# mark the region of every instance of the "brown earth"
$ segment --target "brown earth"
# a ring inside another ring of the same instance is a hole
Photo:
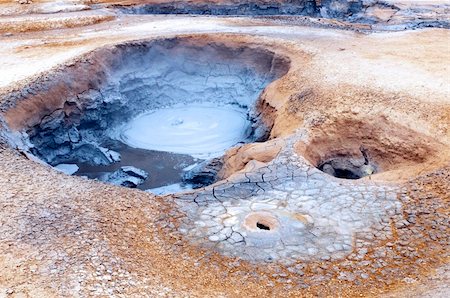
[[[70,68],[80,55],[121,42],[161,37],[180,36],[192,38],[192,42],[221,43],[236,47],[242,44],[270,49],[291,59],[290,72],[266,88],[261,97],[259,107],[272,131],[268,142],[230,149],[221,177],[228,177],[237,171],[248,172],[271,161],[284,146],[284,139],[293,134],[306,135],[309,142],[297,145],[297,152],[314,165],[334,153],[352,154],[364,144],[384,171],[370,178],[402,184],[408,191],[409,199],[402,201],[405,217],[412,213],[418,216],[416,224],[396,230],[395,241],[407,241],[407,248],[418,254],[412,258],[401,258],[381,269],[367,280],[344,281],[336,277],[320,286],[293,289],[287,281],[290,272],[280,272],[275,264],[262,266],[205,250],[183,238],[176,230],[182,215],[171,197],[160,198],[140,191],[122,188],[57,173],[48,167],[31,161],[4,143],[0,143],[0,227],[0,296],[13,297],[106,296],[231,296],[278,296],[291,297],[362,296],[367,297],[385,295],[410,297],[447,295],[448,291],[448,240],[450,229],[448,219],[450,198],[449,179],[450,154],[449,31],[442,29],[430,29],[408,32],[368,34],[267,23],[265,32],[250,19],[174,18],[143,16],[127,16],[120,19],[105,18],[104,23],[78,23],[84,27],[63,29],[41,32],[44,28],[25,21],[23,28],[33,27],[32,32],[3,37],[0,43],[0,91],[3,117],[12,129],[18,130],[39,118],[38,112],[52,111],[69,89],[59,81],[51,82],[58,87],[46,97],[36,97],[23,103],[5,102],[6,94],[22,90],[39,78],[52,78],[52,73],[63,65]],[[313,278],[325,268],[333,272],[346,269],[345,263],[317,262],[309,265],[304,278]],[[92,65],[78,74],[70,90],[84,89],[98,66]],[[205,28],[213,32],[203,34]],[[378,245],[385,248],[386,241]]]

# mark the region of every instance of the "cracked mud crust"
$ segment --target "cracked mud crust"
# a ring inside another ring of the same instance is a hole
[[[440,29],[370,34],[288,25],[261,26],[261,20],[246,19],[137,16],[127,15],[93,25],[1,37],[0,88],[0,297],[116,296],[120,297],[169,296],[216,297],[269,296],[298,297],[329,296],[446,297],[448,293],[450,173],[450,110],[449,69],[441,65],[449,59],[447,30]],[[21,132],[63,106],[69,90],[76,95],[96,86],[102,77],[97,64],[90,64],[86,57],[96,52],[106,61],[109,50],[130,44],[171,38],[184,41],[181,46],[220,44],[232,49],[245,48],[289,59],[289,66],[260,93],[256,108],[261,120],[270,130],[267,141],[232,148],[225,154],[219,182],[201,189],[162,197],[57,172],[46,165],[29,159]],[[356,180],[339,179],[320,170],[320,163],[338,157],[367,159],[377,167],[377,172]],[[69,73],[75,80],[58,80]]]

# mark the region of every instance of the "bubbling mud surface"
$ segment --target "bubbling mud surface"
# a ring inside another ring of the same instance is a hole
[[[124,125],[120,130],[119,140],[132,147],[137,148],[186,154],[203,159],[221,156],[230,147],[246,140],[251,135],[251,122],[247,119],[246,110],[229,105],[217,107],[212,103],[174,106],[168,108],[155,110],[141,114]]]

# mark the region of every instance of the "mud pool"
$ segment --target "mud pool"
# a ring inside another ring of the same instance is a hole
[[[251,124],[244,109],[235,108],[230,105],[218,107],[210,103],[205,104],[179,105],[164,109],[155,110],[139,115],[120,129],[118,139],[131,147],[192,155],[194,157],[204,159],[221,156],[228,148],[246,140],[251,135]]]
[[[289,64],[288,60],[262,48],[242,47],[234,48],[214,43],[203,46],[192,44],[188,39],[165,39],[155,41],[130,43],[97,50],[74,62],[73,67],[60,69],[52,82],[37,82],[35,87],[43,91],[39,96],[56,92],[62,92],[58,97],[60,102],[52,106],[37,107],[25,121],[30,122],[20,136],[25,147],[38,158],[64,172],[88,177],[117,185],[147,189],[167,186],[172,191],[192,187],[187,180],[193,180],[196,187],[204,186],[215,181],[214,176],[216,171],[220,170],[220,162],[214,159],[223,155],[227,149],[239,144],[263,139],[271,129],[264,124],[256,107],[260,95],[268,84],[285,73]]]
[[[111,142],[110,146],[115,150],[121,154],[121,161],[108,165],[103,166],[91,165],[87,163],[78,164],[79,169],[75,174],[79,176],[86,176],[92,179],[97,179],[101,180],[107,174],[119,170],[122,166],[133,165],[145,171],[150,174],[146,180],[141,184],[136,187],[143,190],[156,188],[162,186],[174,184],[183,182],[183,174],[188,166],[196,163],[195,159],[188,155],[176,154],[172,153],[134,148],[128,146],[120,142]],[[159,173],[153,175],[150,173]]]
[[[91,165],[87,163],[78,163],[79,170],[74,174],[94,179],[105,180],[105,175],[118,170],[123,166],[132,165],[149,173],[157,173],[157,175],[150,174],[138,188],[144,190],[150,190],[159,194],[193,188],[191,184],[185,182],[184,175],[200,163],[213,157],[219,157],[230,147],[247,140],[251,133],[251,123],[248,118],[245,109],[237,108],[231,105],[219,107],[209,104],[188,106],[176,106],[169,108],[150,111],[137,116],[111,133],[112,139],[101,145],[119,153],[121,157],[120,161],[107,165]]]

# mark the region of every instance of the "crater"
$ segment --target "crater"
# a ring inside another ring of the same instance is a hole
[[[338,178],[351,179],[358,179],[377,173],[377,167],[369,159],[367,151],[364,147],[360,147],[361,157],[353,156],[355,157],[342,155],[331,158],[319,164],[317,168],[326,173],[330,175],[334,176]]]
[[[296,146],[297,153],[305,158],[318,169],[330,175],[344,179],[357,179],[368,177],[390,180],[406,179],[414,176],[427,168],[431,168],[440,162],[439,152],[445,151],[445,145],[425,135],[382,117],[360,119],[343,115],[341,119],[331,120],[310,129],[308,140],[298,142]]]
[[[288,59],[260,46],[232,44],[197,38],[175,38],[152,41],[131,42],[96,50],[56,70],[48,77],[39,79],[28,88],[32,92],[12,94],[5,115],[6,122],[13,131],[22,132],[21,139],[31,153],[61,171],[128,187],[137,187],[144,190],[155,189],[159,194],[204,186],[215,181],[214,177],[221,165],[220,158],[227,149],[236,145],[263,139],[267,134],[268,129],[259,118],[256,103],[262,90],[272,81],[286,73],[289,67]],[[205,179],[198,178],[195,185],[188,180],[200,175],[208,175]],[[212,162],[215,168],[211,170]]]

